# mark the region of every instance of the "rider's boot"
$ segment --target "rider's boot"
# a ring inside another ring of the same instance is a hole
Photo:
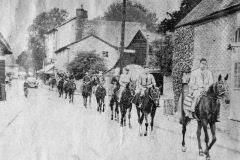
[[[197,118],[196,112],[192,112],[192,117],[194,118],[198,121],[199,121],[198,116]]]

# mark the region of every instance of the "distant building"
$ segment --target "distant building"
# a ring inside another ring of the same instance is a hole
[[[0,100],[4,100],[6,99],[5,88],[5,74],[6,76],[5,67],[5,59],[6,59],[5,55],[9,55],[12,54],[11,48],[10,47],[7,42],[4,38],[0,32]]]
[[[62,70],[66,69],[66,65],[76,56],[75,52],[86,50],[86,51],[95,50],[101,56],[105,59],[109,70],[111,69],[117,61],[120,54],[119,50],[121,37],[121,26],[122,22],[120,21],[91,20],[88,19],[87,11],[82,8],[76,10],[76,17],[71,19],[52,29],[47,33],[45,43],[46,41],[46,49],[47,53],[46,64],[52,63],[54,62],[55,69],[59,69]],[[139,31],[146,31],[146,25],[136,22],[126,22],[125,39],[125,51],[131,55],[129,56],[142,57],[137,59],[138,60],[133,59],[132,63],[140,64],[141,65],[145,63],[144,55],[145,57],[144,48],[141,52],[137,47],[130,46],[130,44]],[[138,40],[139,45],[143,45]],[[145,44],[145,52],[146,52],[146,42]],[[146,41],[147,37],[143,40]]]

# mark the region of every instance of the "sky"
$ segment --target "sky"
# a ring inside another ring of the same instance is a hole
[[[109,6],[111,4],[115,2],[122,2],[122,0],[0,0],[0,31],[9,43],[9,44],[12,49],[15,57],[21,53],[21,52],[27,48],[27,42],[28,34],[27,29],[31,24],[33,20],[36,16],[42,12],[50,10],[55,7],[59,8],[64,9],[69,13],[69,18],[75,16],[76,9],[81,7],[81,5],[88,11],[88,15],[89,19],[92,19],[99,16],[102,16]],[[159,20],[163,20],[166,16],[166,12],[170,12],[178,9],[182,0],[131,0],[134,2],[139,2],[143,4],[147,9],[156,13]]]

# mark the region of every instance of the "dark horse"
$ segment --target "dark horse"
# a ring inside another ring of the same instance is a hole
[[[58,83],[57,86],[59,94],[59,98],[60,97],[62,96],[63,98],[63,86],[64,82],[62,78]]]
[[[209,150],[210,150],[216,141],[216,126],[215,124],[217,116],[217,112],[219,111],[220,107],[220,101],[218,101],[222,98],[225,98],[225,103],[229,105],[230,101],[228,98],[228,94],[229,96],[226,80],[227,82],[228,76],[228,74],[223,81],[221,75],[219,75],[218,80],[218,81],[210,86],[208,91],[203,95],[198,104],[196,108],[196,114],[199,120],[198,123],[197,131],[197,135],[199,150],[199,155],[203,157],[203,152],[201,144],[200,135],[201,137],[201,129],[203,128],[205,135],[206,151],[205,149],[206,159],[210,160]],[[182,151],[184,152],[186,151],[185,144],[185,139],[186,127],[189,123],[192,120],[188,117],[186,117],[183,109],[181,109],[182,117],[181,121],[179,122],[183,125],[182,128],[183,139],[182,144]],[[208,124],[210,127],[212,135],[212,141],[209,146],[209,138],[207,128]]]
[[[63,90],[65,93],[65,99],[67,99],[67,97],[69,90],[69,86],[68,88],[69,84],[68,86],[69,81],[65,80],[63,84]]]
[[[146,89],[142,100],[142,104],[140,108],[138,102],[136,106],[137,111],[139,127],[139,133],[141,137],[142,135],[142,125],[144,117],[145,117],[145,127],[146,127],[145,131],[144,136],[147,136],[148,120],[148,116],[150,113],[151,119],[151,124],[150,122],[151,128],[151,134],[153,130],[154,120],[155,115],[157,107],[159,107],[160,91],[158,87],[153,87]]]
[[[74,92],[76,89],[76,85],[73,81],[69,81],[67,85],[68,85],[68,89],[69,97],[70,100],[69,101],[70,103],[74,103],[73,99],[74,101]]]
[[[91,102],[92,90],[93,86],[97,85],[96,80],[94,77],[93,79],[86,84],[83,84],[82,87],[82,94],[84,102],[85,109],[86,107],[87,109],[87,100],[89,96],[89,105],[91,109]]]
[[[98,105],[97,110],[98,111],[101,113],[102,112],[104,112],[105,104],[106,89],[102,86],[98,86],[95,93],[96,98],[97,102]]]
[[[132,102],[133,97],[135,93],[136,86],[136,82],[130,81],[132,82],[129,82],[126,86],[126,87],[122,93],[122,96],[120,100],[120,105],[121,117],[120,126],[123,127],[123,125],[126,126],[126,114],[128,110],[129,127],[130,129],[132,128],[130,119],[131,119]]]
[[[49,91],[51,86],[51,90],[53,90],[54,84],[55,86],[57,82],[55,78],[50,78],[49,83]]]
[[[113,120],[113,114],[116,115],[114,116],[116,121],[118,122],[119,120],[119,109],[118,105],[119,107],[118,98],[118,94],[120,87],[120,85],[116,77],[113,77],[112,82],[111,80],[111,84],[114,84],[114,87],[113,92],[111,96],[110,103],[109,105],[111,109],[111,120]],[[113,111],[114,102],[116,104],[115,106],[115,110]]]

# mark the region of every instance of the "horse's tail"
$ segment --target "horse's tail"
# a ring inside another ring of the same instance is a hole
[[[181,115],[179,121],[180,124],[184,124],[183,123],[186,117],[186,115],[184,111],[183,104],[184,106],[183,101],[183,95],[181,94],[179,98],[178,106],[179,104],[180,106],[180,111]]]

